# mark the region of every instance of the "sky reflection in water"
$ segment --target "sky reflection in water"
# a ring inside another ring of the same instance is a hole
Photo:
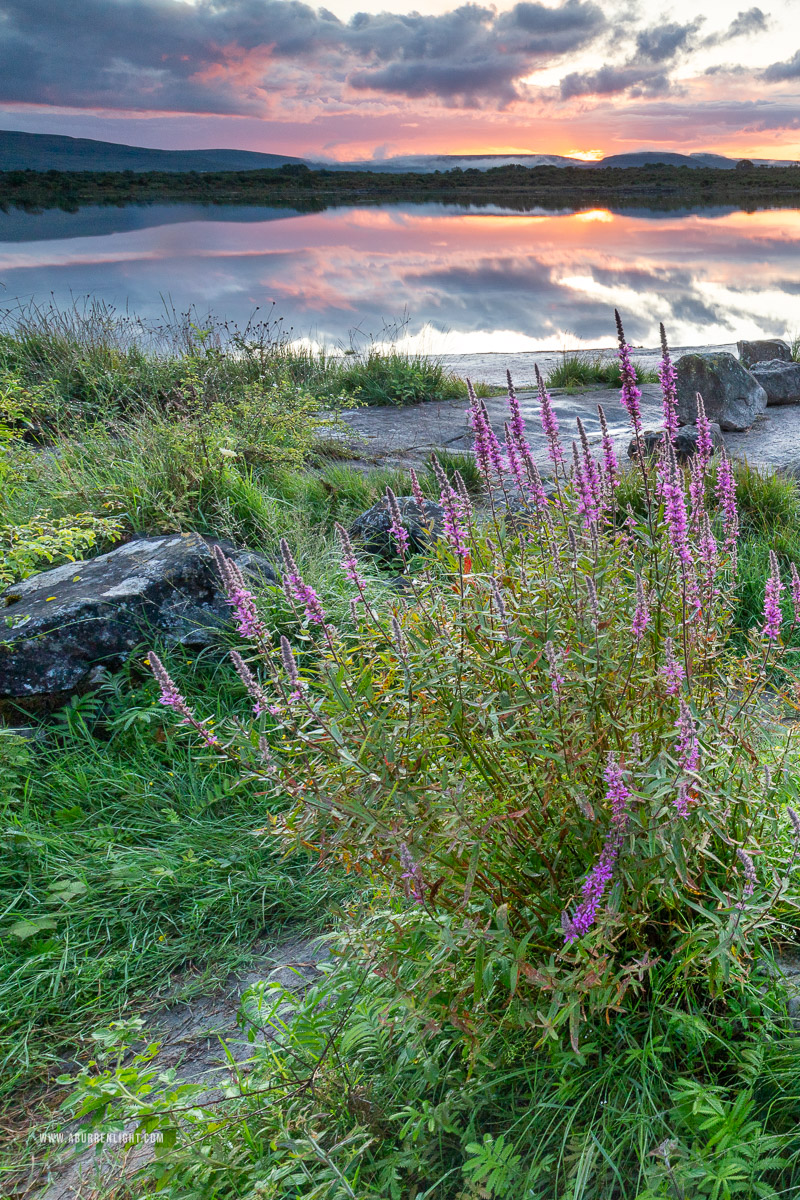
[[[726,211],[661,215],[617,215],[602,210],[574,214],[512,213],[499,209],[464,210],[434,205],[331,210],[299,215],[280,210],[160,205],[84,210],[78,213],[0,214],[0,304],[9,307],[18,299],[63,304],[89,294],[153,319],[163,314],[166,296],[180,312],[191,306],[243,324],[255,307],[276,303],[275,314],[300,337],[347,346],[351,329],[377,336],[408,312],[408,343],[431,353],[504,352],[612,345],[614,305],[620,309],[631,342],[652,347],[658,340],[658,321],[664,320],[673,345],[731,342],[741,337],[787,336],[800,332],[800,210]]]

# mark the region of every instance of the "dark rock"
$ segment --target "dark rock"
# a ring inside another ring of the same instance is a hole
[[[72,563],[33,576],[7,589],[0,598],[0,673],[0,713],[17,705],[33,710],[53,708],[92,685],[104,669],[117,669],[141,644],[156,639],[189,646],[203,646],[212,643],[231,619],[210,549],[216,541],[191,533],[134,540],[94,559]],[[272,567],[262,555],[217,542],[246,574],[270,583],[278,582]]]
[[[707,353],[682,355],[676,362],[679,421],[683,424],[695,424],[697,412],[696,399],[697,392],[702,395],[707,415],[711,421],[717,422],[723,431],[742,431],[750,428],[767,407],[767,393],[750,372],[730,353],[719,351]]]
[[[536,523],[538,516],[537,510],[531,503],[527,496],[518,493],[509,497],[508,501],[502,503],[502,515],[507,528],[513,531],[525,528]],[[543,477],[542,482],[543,490],[549,501],[557,494],[557,486],[552,477]]]
[[[391,520],[388,512],[386,497],[382,499],[355,519],[349,529],[350,537],[372,555],[389,561],[397,557],[397,547],[390,531]],[[413,496],[397,497],[404,526],[408,532],[410,548],[415,553],[422,553],[442,535],[444,512],[440,505],[426,499],[424,515],[420,510]]]
[[[690,425],[684,425],[679,428],[674,444],[677,461],[681,464],[685,464],[695,455],[697,448],[698,432],[696,426]],[[644,430],[642,436],[645,454],[649,457],[656,453],[663,440],[664,429],[657,430]],[[723,448],[725,444],[718,423],[711,422],[712,443],[715,450]],[[627,454],[630,459],[636,459],[636,441],[633,437],[628,444]]]
[[[780,339],[768,339],[764,340],[748,341],[743,340],[736,343],[740,362],[748,369],[755,364],[766,361],[775,360],[790,362],[792,358],[791,348],[786,342]]]
[[[766,391],[768,405],[800,404],[800,363],[775,359],[754,364],[751,373]]]

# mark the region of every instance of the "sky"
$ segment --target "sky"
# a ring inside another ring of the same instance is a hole
[[[588,158],[644,148],[716,152],[735,157],[800,159],[800,0],[766,0],[757,7],[717,0],[680,0],[664,6],[630,0],[532,0],[496,5],[427,0],[410,14],[391,0],[336,0],[319,9],[295,0],[0,0],[0,127],[172,148],[232,147],[308,157],[345,160],[428,153],[558,153]]]

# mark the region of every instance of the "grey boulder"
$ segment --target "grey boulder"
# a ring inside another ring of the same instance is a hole
[[[355,519],[349,529],[351,539],[369,553],[388,561],[395,559],[399,553],[394,538],[390,531],[391,521],[385,496]],[[409,545],[412,553],[422,553],[443,534],[444,512],[440,505],[427,499],[422,513],[413,496],[401,496],[397,498],[403,524],[409,536]]]
[[[697,416],[696,394],[702,395],[707,416],[724,431],[743,431],[749,429],[767,407],[767,393],[751,373],[729,352],[718,352],[684,354],[676,363],[677,381],[678,413],[680,424],[694,424]]]
[[[211,644],[230,621],[230,610],[223,594],[211,550],[216,541],[192,533],[137,539],[93,559],[75,562],[38,574],[8,588],[0,599],[0,668],[0,712],[9,712],[17,705],[32,711],[56,708],[74,694],[87,689],[98,677],[98,668],[116,669],[143,643],[155,640],[195,647]],[[278,581],[270,564],[262,555],[217,542],[246,575],[272,585]]]
[[[749,341],[744,340],[736,342],[740,361],[748,369],[755,364],[766,361],[775,360],[790,362],[792,358],[791,348],[788,343],[780,339],[767,339],[763,340]]]
[[[777,359],[773,359],[753,365],[751,372],[766,391],[768,405],[800,404],[800,363]]]

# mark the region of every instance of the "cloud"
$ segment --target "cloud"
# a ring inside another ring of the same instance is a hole
[[[770,82],[777,82],[796,79],[800,78],[800,50],[797,50],[791,58],[783,62],[779,62],[771,65],[763,72],[763,78]]]
[[[688,48],[704,19],[700,17],[685,25],[670,22],[640,31],[636,37],[636,45],[637,55],[655,63],[661,63],[672,61],[678,53]]]
[[[560,86],[561,99],[567,99],[588,95],[607,96],[628,91],[634,96],[646,96],[661,95],[669,91],[670,85],[667,75],[658,68],[629,65],[621,67],[605,67],[595,72],[581,73],[570,73],[562,79]]]
[[[769,24],[769,19],[759,7],[753,7],[748,10],[739,12],[730,25],[726,35],[726,39],[731,39],[741,36],[751,35],[765,31]]]
[[[627,92],[632,96],[659,96],[668,93],[671,87],[667,71],[676,59],[693,48],[696,35],[705,18],[699,17],[689,23],[663,22],[638,31],[635,38],[635,48],[628,61],[620,65],[605,66],[595,71],[570,73],[562,79],[560,86],[561,99],[567,99],[588,95],[607,96]]]
[[[23,0],[0,0],[0,100],[217,113],[255,113],[267,111],[280,97],[315,103],[353,91],[505,104],[519,95],[516,81],[570,53],[586,47],[607,28],[607,19],[595,0],[565,0],[555,8],[526,0],[503,12],[469,2],[443,14],[362,13],[345,22],[326,9],[315,9],[299,0],[199,0],[190,6],[177,0]]]

